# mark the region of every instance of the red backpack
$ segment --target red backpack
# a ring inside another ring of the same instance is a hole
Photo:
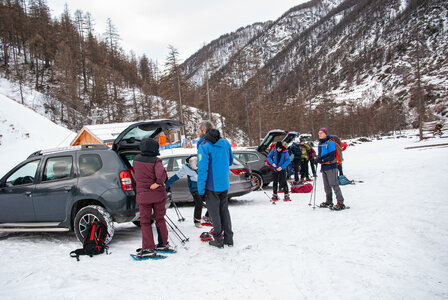
[[[307,183],[302,185],[296,186],[291,187],[291,193],[310,193],[313,189],[313,185],[311,183]]]

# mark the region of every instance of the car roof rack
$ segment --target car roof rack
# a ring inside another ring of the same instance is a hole
[[[110,147],[106,145],[102,144],[86,144],[84,145],[72,146],[55,148],[43,150],[39,150],[34,152],[30,155],[29,155],[28,159],[33,157],[42,156],[40,155],[55,153],[67,151],[84,150],[105,150],[110,149]]]

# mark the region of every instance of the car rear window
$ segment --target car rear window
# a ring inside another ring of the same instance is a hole
[[[42,180],[43,181],[66,179],[72,177],[72,169],[73,165],[72,156],[64,156],[60,157],[56,157],[48,158],[45,166],[44,173]]]
[[[102,168],[102,161],[100,156],[96,154],[83,154],[85,155],[80,155],[79,160],[80,177],[84,177],[89,176],[95,173]]]

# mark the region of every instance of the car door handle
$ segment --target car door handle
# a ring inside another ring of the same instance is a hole
[[[32,195],[32,192],[28,191],[24,193],[26,194],[25,195],[29,197],[33,196]]]

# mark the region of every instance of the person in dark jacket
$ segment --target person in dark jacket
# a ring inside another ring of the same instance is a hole
[[[170,186],[175,182],[184,176],[187,176],[188,180],[188,186],[191,194],[193,198],[195,204],[194,213],[194,223],[196,227],[201,228],[201,221],[203,202],[202,197],[199,196],[198,192],[197,183],[198,177],[197,156],[191,156],[186,159],[186,162],[177,173],[170,178],[166,183],[166,190],[169,191]]]
[[[308,181],[310,180],[309,176],[308,163],[308,151],[310,151],[311,147],[307,144],[305,142],[305,138],[300,138],[300,142],[299,146],[301,151],[300,172],[301,181],[303,182]]]
[[[157,157],[159,154],[159,145],[157,141],[148,138],[142,140],[140,144],[141,153],[134,158],[133,165],[137,192],[136,199],[139,206],[140,216],[140,222],[142,233],[142,248],[136,256],[142,258],[156,256],[156,250],[167,252],[175,251],[169,247],[168,240],[168,233],[165,219],[167,194],[165,188],[165,182],[167,178],[167,174],[161,160]],[[162,244],[155,245],[151,223],[152,214],[154,214],[155,221],[157,229],[161,236]]]
[[[294,157],[292,162],[293,164],[294,173],[294,177],[295,183],[298,183],[299,179],[300,166],[301,160],[301,155],[302,155],[300,147],[300,139],[298,136],[296,139],[295,137],[294,143],[289,147],[289,151]]]
[[[272,148],[268,156],[267,160],[271,166],[273,170],[273,192],[272,201],[274,202],[279,200],[277,193],[278,186],[280,182],[280,188],[283,188],[285,194],[284,201],[291,201],[289,194],[289,190],[288,185],[286,179],[286,171],[287,167],[291,164],[290,156],[289,156],[288,152],[281,142],[277,142],[276,146]]]
[[[335,143],[328,134],[327,128],[321,128],[318,133],[319,137],[318,155],[314,161],[316,163],[321,163],[321,171],[324,184],[324,188],[326,195],[326,201],[321,203],[319,207],[326,207],[333,206],[332,191],[334,191],[337,199],[337,204],[332,208],[335,210],[340,210],[345,208],[343,196],[338,183],[338,175],[336,153],[336,145]]]
[[[233,156],[230,144],[227,140],[221,138],[219,130],[213,129],[206,130],[207,125],[207,121],[201,123],[198,127],[198,131],[201,138],[198,147],[198,191],[199,195],[206,195],[205,199],[214,229],[213,234],[214,240],[209,242],[209,245],[221,248],[225,245],[232,246],[234,242],[230,215],[228,207],[228,197],[227,193],[230,186],[229,177],[230,166],[233,164]]]

